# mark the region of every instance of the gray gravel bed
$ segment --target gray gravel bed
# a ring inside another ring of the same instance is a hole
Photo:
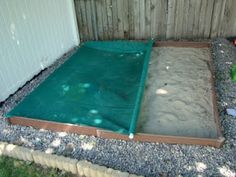
[[[75,134],[68,134],[61,132],[53,132],[45,130],[37,130],[31,127],[18,126],[14,125],[10,125],[2,115],[13,107],[26,95],[36,87],[51,73],[61,64],[66,60],[67,56],[63,57],[50,67],[37,76],[4,102],[0,108],[0,141],[4,141],[34,149],[46,151],[48,153],[53,153],[79,159],[85,159],[97,164],[132,173],[148,176],[174,176],[178,175],[187,176],[236,176],[236,119],[230,116],[226,115],[225,109],[230,108],[236,105],[236,83],[232,82],[229,76],[229,71],[232,63],[236,63],[236,48],[224,39],[216,39],[212,41],[212,51],[214,63],[216,70],[216,80],[217,99],[221,122],[224,130],[225,143],[221,149],[217,149],[212,147],[208,147],[184,145],[171,145],[160,143],[139,143],[105,139]],[[72,51],[69,55],[74,52]]]

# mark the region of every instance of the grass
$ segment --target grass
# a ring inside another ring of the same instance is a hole
[[[4,156],[0,156],[0,177],[75,177],[75,175],[53,168],[49,168],[41,166],[31,162],[29,162],[18,160]]]

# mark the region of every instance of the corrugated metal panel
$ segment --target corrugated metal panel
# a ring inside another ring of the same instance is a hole
[[[77,26],[75,16],[73,0],[1,0],[0,3],[0,102],[5,99],[41,70],[53,63],[56,59],[73,47],[79,44],[79,40]]]

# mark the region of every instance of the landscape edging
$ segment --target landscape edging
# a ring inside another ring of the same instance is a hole
[[[127,173],[129,172],[124,172],[117,170],[94,164],[85,160],[82,160],[78,161],[77,159],[67,158],[69,157],[60,156],[53,154],[49,154],[41,151],[35,150],[31,150],[31,149],[4,142],[0,142],[0,155],[3,155],[22,160],[26,161],[30,161],[35,163],[49,167],[56,168],[82,176],[91,177],[142,177],[132,174]]]

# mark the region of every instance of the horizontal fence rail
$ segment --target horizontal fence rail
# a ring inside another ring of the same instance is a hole
[[[88,40],[98,40],[121,39],[147,39],[151,38],[166,39],[185,39],[206,38],[210,38],[218,36],[222,36],[224,37],[236,35],[236,0],[75,0],[75,6],[77,18],[81,40],[85,41]]]

